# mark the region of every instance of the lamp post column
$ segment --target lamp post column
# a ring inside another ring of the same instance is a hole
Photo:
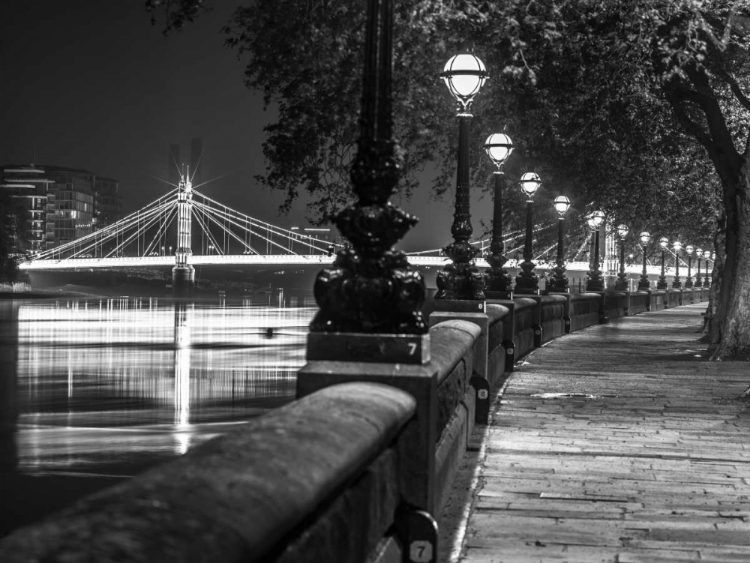
[[[668,240],[666,237],[662,237],[659,242],[662,249],[661,258],[661,274],[658,281],[657,286],[657,290],[664,290],[668,288],[668,286],[665,274],[665,249],[668,244]]]
[[[645,290],[650,290],[650,283],[647,272],[647,247],[651,237],[650,233],[644,231],[640,233],[640,238],[642,245],[643,260],[642,271],[638,286],[638,291]]]
[[[508,136],[502,133],[496,133],[489,136],[484,146],[488,155],[498,168],[493,174],[494,186],[492,237],[489,251],[485,257],[490,266],[486,272],[486,290],[498,297],[512,297],[512,278],[503,267],[507,260],[504,254],[504,243],[502,237],[503,224],[502,217],[503,208],[502,203],[503,192],[506,186],[506,182],[502,167],[513,150],[512,141]]]
[[[503,267],[507,260],[503,253],[505,249],[502,237],[502,194],[506,183],[503,171],[497,171],[493,173],[494,181],[493,222],[492,238],[489,252],[486,259],[490,266],[486,273],[486,290],[492,292],[500,292],[509,293],[512,289],[512,278],[505,268]]]
[[[688,271],[687,278],[685,282],[685,288],[689,289],[693,287],[692,272],[692,255],[695,248],[691,245],[686,246],[686,252],[688,256]]]
[[[565,215],[570,206],[570,200],[565,196],[562,195],[555,198],[554,205],[559,216],[558,221],[558,237],[556,267],[553,271],[550,282],[550,291],[568,293],[568,280],[565,274],[564,247]]]
[[[517,275],[515,291],[518,294],[530,294],[535,295],[539,293],[538,284],[538,277],[533,271],[536,265],[532,262],[533,256],[532,242],[533,236],[533,195],[541,184],[538,174],[532,172],[524,174],[521,179],[521,185],[522,189],[527,196],[526,207],[526,233],[523,257],[524,259],[520,266],[522,271]]]
[[[438,273],[437,282],[438,290],[434,299],[451,299],[480,300],[484,299],[484,279],[472,261],[480,251],[468,242],[473,232],[470,213],[470,177],[468,148],[471,114],[463,112],[458,115],[459,125],[458,166],[454,215],[451,230],[454,241],[443,250],[452,261],[444,270]]]
[[[673,248],[675,252],[675,274],[672,286],[675,289],[681,289],[682,285],[680,280],[679,271],[679,255],[682,245],[678,240],[673,243]]]
[[[618,234],[620,239],[620,247],[619,268],[618,279],[615,286],[615,289],[621,291],[628,291],[628,283],[627,276],[625,272],[625,238],[629,231],[628,226],[622,224],[617,227]]]
[[[586,291],[604,291],[604,284],[600,267],[599,255],[600,251],[599,242],[599,229],[604,219],[604,213],[600,211],[595,211],[588,216],[587,223],[591,230],[594,243],[593,254],[591,262],[591,268],[587,274],[586,287]]]
[[[697,271],[696,278],[695,287],[702,288],[701,267],[701,260],[703,252],[702,248],[696,248],[697,266]]]

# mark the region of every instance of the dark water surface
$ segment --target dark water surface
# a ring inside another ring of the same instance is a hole
[[[293,400],[296,370],[304,363],[304,345],[308,325],[315,311],[308,299],[297,298],[295,307],[284,306],[290,301],[277,294],[232,303],[223,301],[187,303],[151,298],[8,300],[0,302],[0,535],[62,506],[81,495],[130,477],[146,468],[181,455],[191,447],[220,434],[254,416]]]

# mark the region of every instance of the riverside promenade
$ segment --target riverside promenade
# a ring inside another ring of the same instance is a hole
[[[490,425],[477,427],[462,470],[440,525],[451,534],[442,538],[441,562],[613,562],[750,561],[750,404],[736,399],[750,385],[750,365],[746,362],[709,362],[705,344],[697,343],[705,305],[701,303],[619,319],[559,338],[527,355],[510,376],[503,393],[494,405]]]

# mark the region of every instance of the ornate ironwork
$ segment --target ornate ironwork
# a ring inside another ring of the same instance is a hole
[[[443,249],[445,254],[453,261],[437,274],[436,282],[438,290],[434,299],[446,299],[481,300],[485,299],[484,290],[485,282],[484,277],[472,261],[480,251],[468,242],[473,232],[470,214],[470,178],[468,145],[469,141],[469,127],[472,115],[466,111],[458,114],[459,126],[459,136],[457,178],[454,217],[451,229],[454,241]]]
[[[675,275],[673,281],[672,288],[679,289],[683,286],[680,280],[679,263],[679,252],[675,251]]]
[[[627,276],[625,272],[625,241],[624,237],[620,237],[620,245],[619,268],[618,279],[615,285],[615,290],[628,291],[628,283]]]
[[[638,286],[638,290],[650,290],[650,282],[647,271],[647,245],[642,245],[643,258],[642,273],[640,277]]]
[[[503,266],[507,261],[507,257],[503,253],[505,249],[502,237],[503,224],[502,219],[502,193],[506,186],[504,173],[499,170],[494,172],[493,226],[491,244],[486,259],[490,266],[486,272],[486,290],[494,292],[510,292],[512,288],[512,279],[510,275]]]
[[[565,220],[563,215],[558,218],[558,240],[557,247],[556,266],[552,271],[550,278],[550,284],[549,291],[554,292],[567,292],[569,288],[569,281],[565,274],[566,270],[564,258],[564,240]]]
[[[533,201],[529,198],[526,203],[526,228],[524,249],[523,256],[524,260],[520,265],[521,272],[516,277],[516,281],[515,292],[519,294],[538,294],[538,285],[539,279],[536,273],[533,272],[536,264],[532,262],[533,254],[532,246],[533,228],[533,220],[532,215]]]
[[[338,252],[334,265],[319,272],[314,285],[314,294],[320,309],[310,325],[311,332],[341,332],[399,334],[425,334],[428,327],[420,311],[425,295],[424,281],[420,273],[410,268],[405,253],[392,247],[418,222],[417,218],[392,205],[388,200],[395,190],[403,169],[401,150],[392,138],[391,86],[393,9],[391,0],[368,0],[364,75],[358,152],[351,170],[352,189],[359,200],[343,210],[332,220],[351,245]]]
[[[668,284],[666,279],[665,270],[665,252],[666,251],[662,250],[661,259],[661,273],[659,279],[657,283],[657,290],[663,290],[668,288]]]
[[[587,272],[586,287],[587,291],[604,291],[604,282],[600,268],[600,263],[599,256],[600,252],[599,235],[599,229],[598,227],[592,231],[592,236],[594,239],[594,250],[591,265],[591,269]]]

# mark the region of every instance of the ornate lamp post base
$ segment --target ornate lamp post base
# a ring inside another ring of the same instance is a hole
[[[586,291],[597,292],[604,291],[604,281],[602,277],[602,271],[597,268],[593,269],[587,272],[586,281]]]
[[[442,271],[438,272],[436,282],[438,290],[435,296],[435,300],[481,300],[485,299],[484,289],[485,285],[484,277],[472,261],[478,252],[476,248],[465,242],[454,242],[444,248],[444,252],[452,259],[452,263],[446,265]]]
[[[516,277],[515,293],[521,295],[539,295],[539,289],[538,285],[539,279],[537,275],[532,271],[535,267],[535,263],[529,261],[525,261],[520,264],[521,272]]]
[[[512,278],[508,272],[501,267],[492,267],[486,271],[485,275],[486,279],[486,288],[484,292],[486,298],[495,299],[512,299],[513,294],[512,287]],[[490,256],[486,260],[493,266]],[[503,263],[507,260],[503,259]]]
[[[550,293],[569,293],[569,280],[565,274],[566,268],[559,264],[553,271],[552,275],[550,277],[550,281],[547,292]]]
[[[307,341],[307,352],[306,359],[310,361],[375,362],[410,364],[428,364],[431,358],[430,349],[430,340],[423,335],[403,334],[372,334],[350,333],[320,333],[310,332]]]

